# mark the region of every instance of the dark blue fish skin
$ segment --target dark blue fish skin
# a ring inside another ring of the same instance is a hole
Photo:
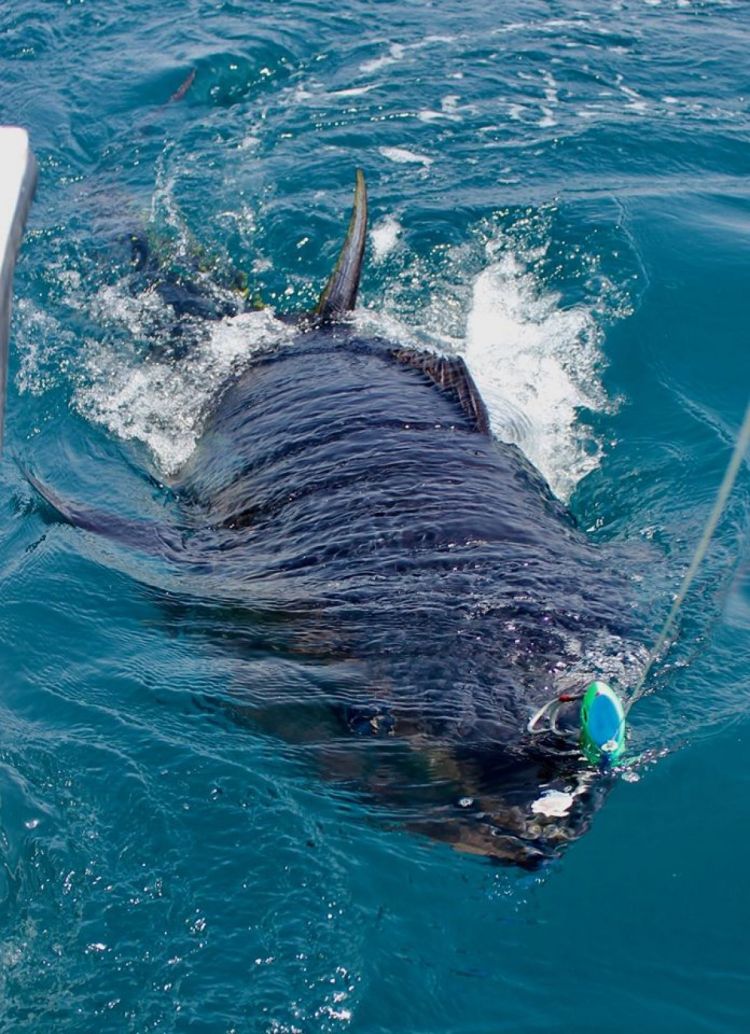
[[[453,391],[438,388],[422,371],[399,360],[392,342],[363,338],[344,324],[303,330],[293,342],[257,359],[223,394],[187,467],[173,486],[181,499],[186,555],[208,635],[219,635],[235,659],[232,694],[257,722],[280,736],[318,746],[328,774],[401,811],[409,825],[467,850],[522,865],[534,864],[583,831],[604,784],[576,758],[532,744],[526,729],[531,712],[553,694],[557,679],[601,633],[625,631],[629,589],[625,576],[616,576],[516,448],[499,443],[480,431]],[[564,821],[541,818],[532,805],[550,787],[572,792],[574,804]],[[277,652],[278,667],[256,658],[269,641]]]

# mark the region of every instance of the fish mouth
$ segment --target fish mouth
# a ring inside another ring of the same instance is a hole
[[[578,838],[586,830],[568,831],[562,824],[543,830],[542,824],[530,823],[528,828],[521,833],[514,833],[496,824],[490,817],[455,825],[438,823],[434,820],[422,822],[418,820],[409,824],[409,830],[448,844],[458,852],[483,858],[495,865],[522,868],[528,871],[537,871],[560,857],[568,843]]]
[[[465,797],[439,815],[434,811],[428,816],[414,818],[408,824],[410,830],[450,845],[455,850],[487,859],[489,863],[535,871],[561,857],[567,847],[586,833],[607,792],[610,778],[592,769],[582,769],[577,773],[531,789],[525,794],[523,803],[514,803],[495,794],[475,798]]]

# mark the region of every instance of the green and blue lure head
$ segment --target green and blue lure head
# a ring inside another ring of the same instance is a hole
[[[606,682],[594,681],[587,686],[581,703],[580,718],[580,735],[579,744],[582,752],[590,763],[595,765],[615,763],[623,753],[625,742],[626,717],[623,705],[619,697]]]

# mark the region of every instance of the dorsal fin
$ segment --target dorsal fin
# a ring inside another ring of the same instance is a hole
[[[400,362],[417,369],[430,379],[439,388],[454,397],[465,414],[479,433],[490,435],[491,431],[488,411],[476,385],[463,359],[459,356],[443,357],[427,351],[415,351],[408,349],[396,349],[391,352],[392,357]]]
[[[357,169],[353,209],[346,238],[333,271],[320,297],[315,313],[325,322],[334,320],[344,313],[353,309],[356,302],[366,239],[367,223],[367,191],[364,174],[361,169]]]

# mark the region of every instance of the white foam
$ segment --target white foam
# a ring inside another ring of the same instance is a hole
[[[618,74],[615,80],[615,84],[617,88],[629,101],[628,106],[631,110],[642,113],[648,110],[649,104],[637,91],[626,85],[623,81],[623,76]]]
[[[375,89],[378,84],[374,83],[370,83],[361,86],[342,89],[329,92],[328,96],[341,98],[356,97],[364,95]]]
[[[428,168],[434,161],[431,157],[402,148],[398,147],[379,147],[380,153],[389,160],[399,164],[421,164]]]
[[[426,109],[421,110],[417,113],[417,117],[424,122],[429,122],[443,120],[457,122],[462,120],[458,107],[459,95],[448,95],[442,98],[440,110]]]
[[[259,136],[252,133],[246,134],[238,145],[238,150],[248,150],[256,148],[261,144],[261,140]]]
[[[370,233],[374,262],[379,263],[396,248],[402,229],[401,225],[394,215],[387,215],[373,227]]]
[[[18,390],[22,393],[41,395],[55,384],[61,370],[66,368],[68,361],[65,353],[75,350],[77,345],[76,336],[72,330],[58,321],[46,307],[37,306],[30,299],[20,298],[16,307],[16,350],[19,357],[19,367],[16,379]]]
[[[397,341],[405,347],[431,348],[440,353],[463,355],[487,405],[493,432],[499,440],[517,444],[542,474],[558,497],[566,501],[581,478],[598,465],[602,449],[581,418],[581,407],[600,412],[610,406],[599,375],[603,360],[600,345],[602,331],[596,315],[605,303],[602,297],[565,309],[558,294],[544,288],[532,270],[535,262],[543,257],[544,248],[530,251],[496,238],[487,247],[484,269],[473,275],[461,271],[476,268],[476,255],[470,244],[453,250],[448,265],[450,279],[436,277],[418,258],[396,280],[377,307],[356,313],[358,329]],[[416,306],[412,292],[429,285],[430,297]]]
[[[360,71],[367,73],[376,71],[402,60],[407,50],[403,45],[396,43],[390,45],[388,53],[378,58],[369,60],[364,62],[360,65]]]
[[[557,121],[554,114],[554,110],[559,104],[558,89],[558,85],[553,75],[547,71],[543,71],[542,76],[545,86],[544,91],[546,103],[541,106],[542,113],[542,117],[539,121],[540,128],[548,128],[555,125]]]
[[[545,287],[533,272],[545,249],[533,252],[512,237],[496,237],[485,247],[469,242],[452,250],[441,274],[400,246],[399,256],[408,260],[371,309],[357,311],[355,318],[363,332],[379,334],[404,345],[464,356],[488,407],[493,431],[500,440],[516,443],[545,477],[557,496],[566,500],[580,479],[598,464],[600,451],[581,418],[580,409],[603,410],[609,405],[599,378],[601,297],[564,309],[557,294]],[[174,474],[189,457],[202,430],[204,418],[226,382],[261,349],[285,343],[295,332],[266,310],[213,322],[188,321],[189,348],[184,359],[169,357],[175,313],[152,290],[133,297],[127,282],[103,287],[91,299],[75,284],[75,270],[59,274],[68,278],[68,304],[79,304],[106,332],[100,340],[88,340],[75,359],[75,404],[84,416],[105,425],[114,435],[146,443],[164,476]],[[22,310],[20,390],[45,391],[62,366],[56,349],[75,347],[57,327],[47,325],[44,314]],[[387,214],[370,231],[375,262],[381,262],[398,247],[402,228],[395,214]],[[162,219],[181,229],[182,221],[167,188]],[[268,261],[259,257],[255,269],[268,268]]]
[[[147,361],[134,351],[128,356],[123,349],[108,342],[87,342],[82,380],[75,394],[75,404],[86,417],[102,424],[121,438],[140,440],[148,446],[160,470],[166,475],[175,474],[193,452],[207,410],[228,379],[246,364],[255,352],[282,342],[291,336],[291,328],[275,319],[269,309],[231,317],[206,326],[207,334],[190,355],[179,361]],[[108,307],[110,315],[125,321],[131,333],[138,334],[149,318],[138,312],[139,303],[150,304],[144,297],[129,298],[108,287],[99,303]]]
[[[364,62],[359,66],[360,71],[367,72],[376,71],[395,63],[402,61],[406,56],[408,52],[418,51],[436,44],[450,44],[455,42],[455,37],[443,35],[430,35],[417,42],[409,44],[391,43],[387,54]]]
[[[558,85],[552,74],[546,71],[543,74],[543,79],[545,83],[545,98],[550,105],[553,106],[557,105],[559,101],[557,89]]]
[[[476,277],[466,331],[465,358],[489,409],[493,431],[499,439],[519,445],[559,497],[567,498],[580,479],[598,464],[600,449],[579,424],[579,408],[602,409],[607,403],[595,370],[599,360],[598,329],[590,310],[582,306],[562,310],[557,294],[542,291],[533,276],[513,253],[508,253]]]

